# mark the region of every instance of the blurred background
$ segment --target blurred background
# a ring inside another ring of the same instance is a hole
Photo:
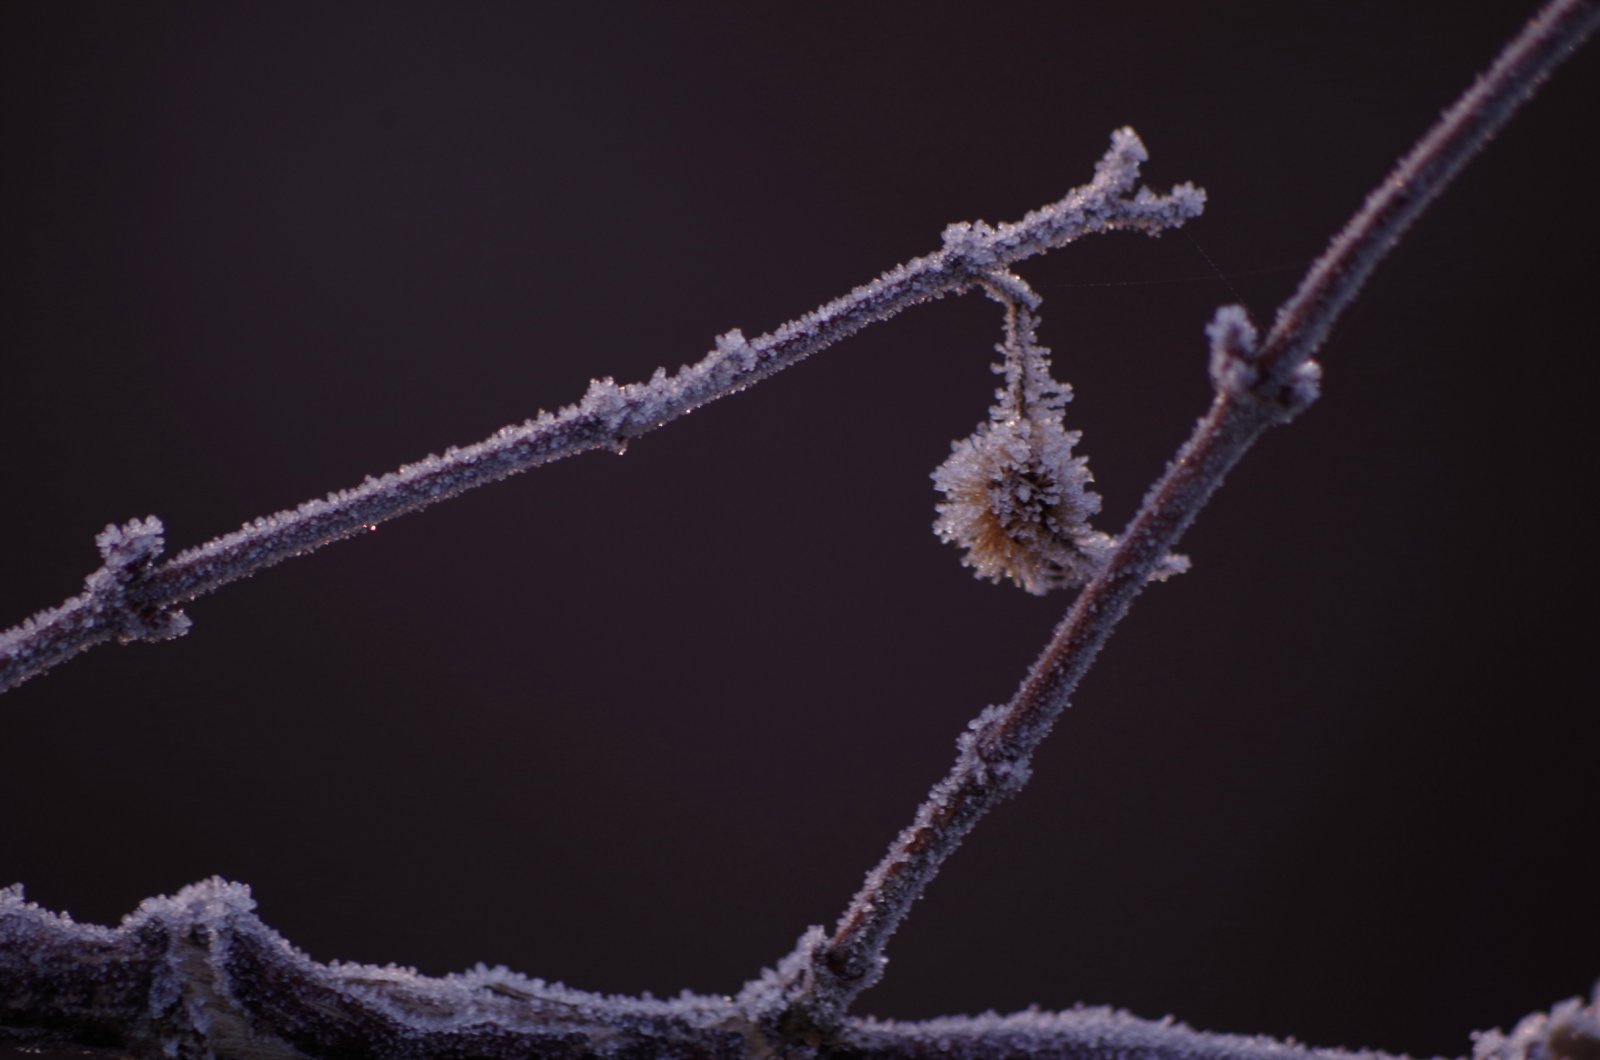
[[[106,523],[157,513],[173,551],[578,398],[592,375],[633,381],[698,358],[726,328],[757,335],[937,244],[948,221],[1014,219],[1088,179],[1113,127],[1132,123],[1150,146],[1149,182],[1203,184],[1211,206],[1184,234],[1096,237],[1021,268],[1045,298],[1043,326],[1115,532],[1208,402],[1203,329],[1215,305],[1243,299],[1262,324],[1368,190],[1532,12],[1531,3],[1159,3],[1027,4],[49,4],[0,8],[4,286],[0,288],[0,594],[6,626],[79,591]],[[987,413],[998,308],[974,296],[925,306],[632,445],[541,469],[293,562],[192,605],[193,633],[171,644],[97,649],[0,700],[0,881],[80,920],[114,923],[142,899],[215,874],[252,884],[265,920],[312,956],[456,971],[482,961],[604,992],[731,992],[841,907],[953,755],[954,736],[980,707],[1007,699],[1069,601],[977,582],[934,537],[930,471]],[[1104,1002],[1213,1029],[1427,1054],[1468,1051],[1468,1034],[1590,989],[1600,972],[1595,870],[1597,691],[1591,526],[1580,511],[1595,482],[1595,47],[1565,68],[1408,238],[1332,336],[1324,400],[1253,452],[1184,542],[1195,569],[1141,599],[1039,757],[1030,788],[991,817],[948,866],[891,946],[889,974],[858,1008],[893,1018]]]

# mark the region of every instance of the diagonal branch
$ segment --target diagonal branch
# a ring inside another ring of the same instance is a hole
[[[1285,385],[1323,343],[1338,317],[1410,225],[1437,198],[1470,159],[1499,133],[1516,111],[1600,24],[1600,4],[1592,0],[1552,0],[1501,50],[1488,71],[1477,79],[1383,180],[1308,271],[1294,295],[1278,311],[1259,358],[1262,372]]]
[[[188,624],[177,607],[283,560],[312,551],[471,489],[558,459],[598,449],[623,450],[629,441],[714,400],[737,392],[865,328],[920,303],[971,288],[989,274],[1092,233],[1131,230],[1153,235],[1200,215],[1205,193],[1186,183],[1161,196],[1136,185],[1147,151],[1131,129],[1117,130],[1090,183],[1010,224],[960,223],[946,227],[941,250],[915,259],[767,334],[748,341],[737,328],[717,338],[714,350],[671,376],[660,368],[648,383],[617,385],[610,377],[594,381],[579,403],[500,430],[476,444],[434,455],[358,486],[263,518],[153,567],[163,528],[155,516],[106,533],[143,533],[154,540],[137,576],[97,590],[92,575],[89,590],[0,634],[0,693],[99,643],[177,636]]]
[[[1215,401],[1142,503],[1101,573],[1083,589],[1008,705],[984,709],[959,738],[957,760],[869,874],[828,937],[813,927],[777,972],[749,986],[746,992],[766,998],[775,1024],[818,1028],[823,1034],[838,1026],[851,1002],[881,977],[886,943],[944,862],[984,814],[1027,782],[1030,761],[1109,636],[1227,474],[1268,427],[1289,420],[1315,399],[1320,369],[1311,358],[1360,287],[1408,226],[1600,22],[1600,4],[1592,0],[1551,0],[1379,186],[1311,269],[1258,351],[1254,329],[1239,306],[1220,309],[1210,328]]]

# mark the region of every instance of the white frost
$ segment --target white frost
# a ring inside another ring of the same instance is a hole
[[[1036,319],[1028,307],[1039,301],[1016,276],[1004,274],[986,286],[991,296],[1006,306],[1006,338],[996,349],[1004,360],[994,368],[1006,378],[988,418],[971,436],[953,443],[950,457],[931,475],[936,489],[943,494],[934,528],[940,539],[966,549],[963,563],[993,583],[1007,577],[1032,594],[1084,584],[1102,569],[1114,543],[1110,537],[1090,527],[1087,520],[1100,510],[1100,497],[1088,488],[1093,479],[1084,457],[1072,455],[1080,433],[1063,428],[1063,409],[1071,399],[1071,387],[1052,378],[1047,349],[1036,343]]]

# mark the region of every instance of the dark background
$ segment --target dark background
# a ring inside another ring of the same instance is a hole
[[[159,513],[175,550],[577,398],[593,374],[633,380],[696,358],[730,326],[756,335],[920,252],[954,219],[1010,220],[1087,180],[1112,128],[1133,123],[1151,148],[1150,182],[1197,181],[1212,204],[1186,235],[1098,237],[1022,267],[1046,298],[1043,338],[1078,394],[1071,410],[1117,529],[1208,400],[1202,329],[1215,305],[1241,296],[1264,322],[1348,213],[1532,10],[1528,3],[1174,3],[749,5],[10,5],[0,10],[4,284],[0,291],[0,596],[8,623],[78,592],[106,523]],[[632,446],[547,467],[286,565],[193,605],[194,632],[169,645],[98,649],[0,701],[0,880],[84,921],[114,922],[144,898],[217,873],[253,885],[265,919],[315,958],[410,964],[434,975],[483,961],[605,992],[729,992],[835,915],[953,754],[953,737],[980,707],[1007,698],[1068,602],[975,581],[933,536],[930,470],[986,414],[999,312],[976,296],[922,308]],[[1035,782],[960,851],[892,944],[889,974],[860,1009],[896,1018],[1092,1001],[1212,1028],[1424,1053],[1466,1051],[1469,1033],[1587,990],[1600,974],[1592,538],[1596,149],[1597,57],[1579,55],[1410,235],[1332,337],[1323,402],[1253,452],[1185,542],[1196,568],[1140,601],[1038,759]]]

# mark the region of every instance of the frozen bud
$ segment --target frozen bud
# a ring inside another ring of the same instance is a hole
[[[1237,305],[1218,307],[1211,323],[1205,328],[1210,344],[1210,374],[1215,385],[1223,392],[1237,395],[1245,393],[1255,384],[1257,377],[1255,358],[1257,347],[1257,332],[1244,307]]]

